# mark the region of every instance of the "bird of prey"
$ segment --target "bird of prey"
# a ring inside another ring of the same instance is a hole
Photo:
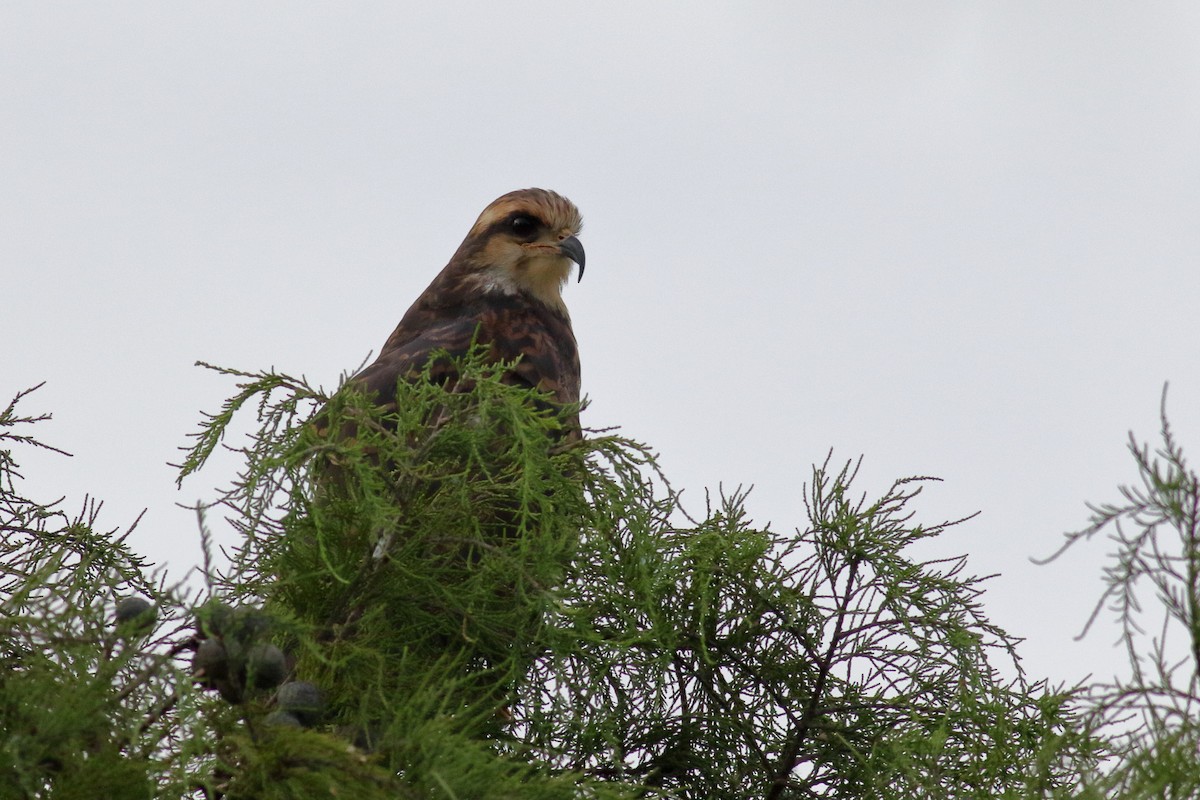
[[[425,372],[449,392],[468,392],[454,362],[481,345],[490,361],[504,363],[503,382],[547,393],[546,403],[567,407],[558,436],[568,441],[579,440],[580,364],[576,342],[562,292],[574,262],[583,275],[586,254],[578,237],[583,222],[578,208],[565,197],[543,189],[522,189],[501,196],[485,208],[447,264],[407,310],[373,362],[351,378],[346,386],[386,410],[395,409],[401,383],[418,381]],[[515,641],[527,641],[541,616],[533,605],[516,603],[517,584],[553,581],[559,567],[547,555],[557,553],[559,534],[538,537],[546,549],[527,566],[536,578],[512,576],[514,560],[492,559],[498,573],[478,568],[485,548],[473,538],[479,533],[491,548],[525,530],[540,530],[538,509],[547,508],[533,499],[516,497],[525,474],[480,477],[479,488],[467,482],[468,502],[462,504],[461,481],[445,481],[431,473],[385,470],[397,483],[381,490],[393,493],[398,519],[370,519],[370,528],[359,527],[353,515],[370,504],[359,503],[358,487],[336,452],[319,469],[317,499],[342,500],[344,488],[350,536],[370,541],[378,586],[368,580],[363,590],[349,585],[348,612],[338,606],[339,624],[355,619],[365,604],[393,595],[401,612],[420,608],[425,624],[417,636],[433,649],[468,647],[484,663],[498,663],[512,655]],[[412,598],[409,579],[391,583],[388,576],[407,573],[437,576],[449,586],[474,586],[470,592]],[[317,426],[343,441],[358,438],[358,417],[346,417],[335,427],[319,422]],[[434,524],[423,527],[438,490],[451,483]],[[433,409],[423,422],[432,433],[442,426],[441,409]],[[369,465],[385,459],[371,446],[360,453]],[[495,582],[491,593],[478,589],[479,574]],[[450,436],[449,460],[457,456]],[[406,546],[392,547],[399,536]],[[438,633],[438,618],[446,627]]]
[[[578,237],[583,220],[575,204],[557,193],[541,189],[522,189],[505,194],[486,207],[446,266],[406,312],[374,361],[350,381],[385,406],[394,398],[397,381],[419,374],[435,350],[445,350],[452,358],[465,354],[474,342],[487,347],[490,359],[518,362],[503,376],[508,383],[548,391],[560,405],[573,405],[580,399],[580,361],[571,323],[561,292],[574,261],[582,278],[586,255]],[[441,359],[431,365],[432,378],[453,391],[456,377],[448,360]],[[573,436],[578,434],[578,414],[566,421]]]

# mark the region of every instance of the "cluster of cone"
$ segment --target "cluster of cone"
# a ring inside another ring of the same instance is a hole
[[[286,680],[290,671],[290,661],[283,651],[270,640],[273,623],[271,617],[259,609],[251,607],[236,608],[214,601],[196,609],[195,635],[188,644],[194,651],[191,667],[193,677],[202,688],[215,691],[230,704],[240,704],[249,696],[273,691],[272,703],[275,709],[265,718],[268,723],[289,727],[312,727],[320,723],[324,706],[323,694],[317,686],[305,681]],[[118,631],[131,635],[147,635],[157,622],[157,607],[144,598],[133,596],[118,600],[114,616]]]

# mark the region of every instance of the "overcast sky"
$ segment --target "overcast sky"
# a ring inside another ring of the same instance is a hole
[[[194,502],[231,475],[232,461],[176,490],[171,462],[201,417],[234,391],[231,382],[192,366],[197,359],[249,370],[274,367],[330,386],[377,348],[493,198],[516,187],[543,186],[570,196],[584,212],[587,278],[565,290],[581,349],[587,426],[616,426],[659,449],[668,476],[700,505],[705,486],[752,484],[751,515],[784,531],[805,523],[800,487],[831,447],[837,460],[866,456],[860,489],[877,495],[896,477],[919,474],[944,478],[915,502],[919,521],[982,513],[931,548],[939,554],[968,553],[974,573],[997,573],[984,602],[996,622],[1028,640],[1022,651],[1031,674],[1066,682],[1119,668],[1112,627],[1072,643],[1099,591],[1104,542],[1043,568],[1029,563],[1087,520],[1085,500],[1107,501],[1136,474],[1124,448],[1127,431],[1154,438],[1162,383],[1171,381],[1169,408],[1184,444],[1200,455],[1200,8],[1194,3],[689,3],[667,4],[5,3],[0,10],[0,397],[46,380],[24,408],[55,414],[39,434],[76,456],[18,455],[36,497],[103,498],[107,526],[122,527],[148,507],[133,545],[179,575],[198,558],[195,519],[173,504]]]

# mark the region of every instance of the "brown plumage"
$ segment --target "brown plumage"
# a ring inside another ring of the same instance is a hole
[[[511,192],[493,201],[483,212],[449,262],[410,307],[384,345],[377,359],[351,380],[385,405],[393,399],[397,381],[420,373],[434,350],[444,349],[452,356],[464,355],[473,341],[486,345],[495,360],[520,360],[505,376],[511,383],[550,392],[559,404],[576,404],[580,397],[580,367],[577,345],[561,292],[574,261],[582,278],[585,252],[577,237],[583,223],[579,211],[568,199],[548,190],[527,189]],[[432,366],[433,377],[452,391],[456,388],[452,365],[440,361]],[[577,416],[568,422],[578,430]]]

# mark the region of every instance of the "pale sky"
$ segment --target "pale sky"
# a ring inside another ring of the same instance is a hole
[[[1162,384],[1171,381],[1169,410],[1185,447],[1200,455],[1200,8],[1194,3],[690,3],[670,4],[237,3],[6,3],[0,7],[0,397],[46,380],[24,409],[54,413],[39,435],[76,455],[18,454],[35,497],[103,498],[105,525],[122,528],[148,508],[132,545],[179,576],[198,559],[192,504],[233,474],[227,459],[176,492],[170,466],[201,417],[233,392],[233,383],[193,366],[198,359],[252,371],[272,367],[330,386],[379,347],[409,304],[448,259],[484,205],[508,190],[536,185],[566,194],[584,211],[588,274],[565,291],[582,352],[586,426],[615,426],[660,450],[667,475],[700,508],[705,487],[752,485],[751,516],[784,532],[805,523],[800,487],[831,447],[837,461],[866,456],[859,488],[877,497],[896,476],[943,477],[913,504],[918,522],[983,513],[933,545],[930,554],[968,553],[971,572],[997,574],[983,600],[994,621],[1020,637],[1029,674],[1067,682],[1120,669],[1112,626],[1073,643],[1098,593],[1103,541],[1045,568],[1029,563],[1088,520],[1084,502],[1116,500],[1116,486],[1137,477],[1124,447],[1128,430],[1153,441]]]

